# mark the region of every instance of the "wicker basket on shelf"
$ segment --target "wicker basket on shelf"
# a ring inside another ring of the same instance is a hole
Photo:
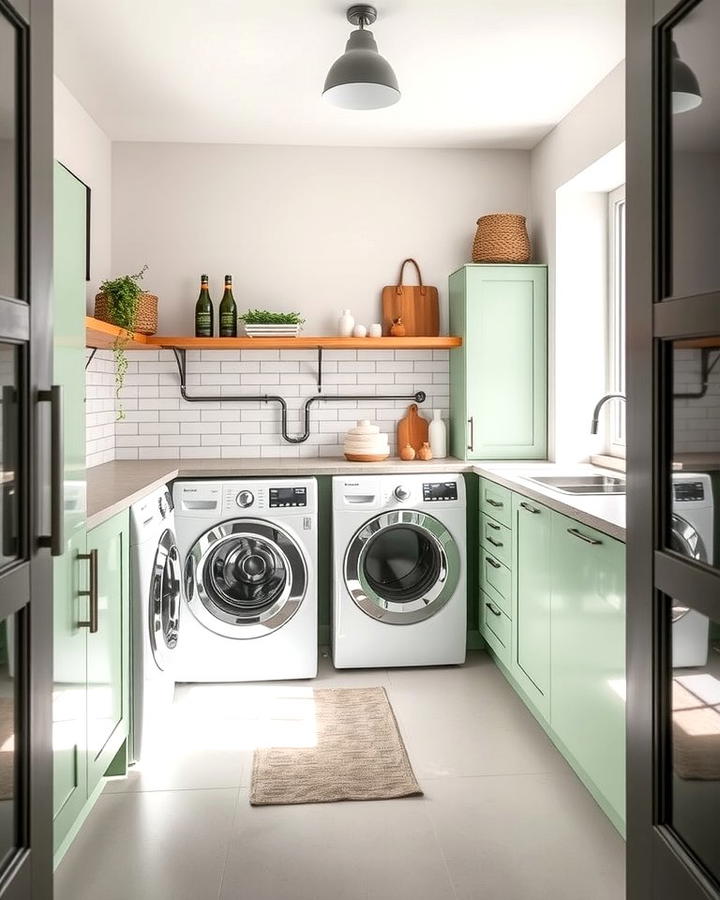
[[[158,296],[143,291],[138,298],[138,307],[134,331],[146,335],[156,334],[158,322]],[[113,320],[110,300],[104,293],[98,293],[95,298],[95,318],[115,325],[119,324]]]
[[[528,263],[531,256],[531,249],[524,216],[517,214],[497,213],[484,216],[477,220],[477,229],[473,245],[472,262],[512,263]]]

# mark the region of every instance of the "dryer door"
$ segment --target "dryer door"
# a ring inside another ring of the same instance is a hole
[[[429,618],[439,611],[452,597],[460,578],[460,557],[455,540],[443,523],[429,514],[411,510],[398,510],[381,514],[365,523],[352,538],[347,549],[344,562],[344,576],[346,587],[357,606],[368,615],[387,624],[400,625],[412,624]]]
[[[162,533],[156,552],[150,586],[148,617],[150,636],[150,643],[156,664],[162,671],[168,668],[172,652],[177,647],[181,591],[180,559],[173,532],[168,529]]]
[[[234,639],[245,639],[261,637],[275,631],[288,622],[297,611],[305,596],[308,583],[308,571],[301,547],[288,530],[263,520],[237,519],[219,524],[201,536],[189,552],[185,566],[186,595],[189,607],[200,623],[217,634]]]
[[[704,562],[708,561],[707,551],[701,536],[694,526],[681,516],[676,513],[672,515],[670,545],[673,550],[685,556]],[[689,607],[676,603],[672,607],[672,622],[675,623],[688,616],[691,611]]]

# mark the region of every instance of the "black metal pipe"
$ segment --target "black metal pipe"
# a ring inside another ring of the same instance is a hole
[[[427,398],[425,391],[417,391],[410,395],[399,396],[395,395],[322,395],[308,397],[303,406],[304,432],[298,435],[290,435],[287,430],[288,422],[288,409],[286,400],[278,395],[202,395],[190,396],[187,391],[186,382],[186,364],[185,351],[177,348],[172,348],[180,375],[180,393],[185,402],[251,402],[276,403],[280,406],[281,416],[281,435],[287,443],[298,444],[307,441],[310,435],[310,409],[316,402],[343,402],[354,401],[359,402],[382,401],[404,401],[423,403]]]

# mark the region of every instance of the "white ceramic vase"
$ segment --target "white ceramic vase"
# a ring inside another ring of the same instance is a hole
[[[445,423],[442,419],[440,410],[433,410],[433,417],[429,425],[428,434],[430,446],[433,458],[438,459],[447,457],[447,431]]]
[[[338,321],[338,334],[342,337],[351,337],[353,334],[353,330],[355,326],[355,320],[349,309],[343,309]]]

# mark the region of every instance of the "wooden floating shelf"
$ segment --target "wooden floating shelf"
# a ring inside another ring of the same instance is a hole
[[[712,337],[697,338],[691,339],[677,340],[673,342],[673,349],[715,349],[720,348],[720,336],[714,336]]]
[[[128,350],[180,349],[185,350],[257,350],[276,349],[389,350],[438,349],[452,349],[462,346],[462,338],[453,336],[427,337],[410,337],[350,338],[327,336],[312,336],[261,338],[240,337],[236,338],[199,338],[187,336],[147,336],[134,333],[125,345]],[[122,329],[91,317],[86,317],[86,346],[102,350],[111,348],[117,337],[127,333]]]

